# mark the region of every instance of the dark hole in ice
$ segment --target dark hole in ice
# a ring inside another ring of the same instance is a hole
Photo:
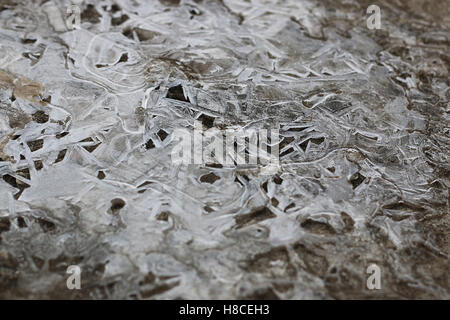
[[[223,165],[218,163],[206,163],[205,166],[213,168],[223,168]]]
[[[49,115],[44,112],[45,111],[40,110],[38,111],[36,111],[32,116],[33,121],[37,122],[38,123],[46,123],[49,119]]]
[[[188,97],[187,99],[184,95],[183,87],[180,85],[175,86],[170,88],[169,89],[166,96],[168,98],[185,102],[190,102]]]
[[[146,181],[144,182],[138,186],[137,187],[137,188],[141,188],[145,186],[154,183],[150,181]]]
[[[250,225],[260,222],[267,219],[275,218],[276,216],[269,208],[265,207],[261,207],[249,213],[236,216],[235,217],[236,227],[237,229]]]
[[[411,212],[426,212],[425,208],[422,207],[409,202],[399,201],[400,202],[390,203],[382,206],[383,209],[398,211]]]
[[[274,198],[271,198],[271,202],[272,206],[277,207],[279,203],[279,202],[276,198],[272,197]]]
[[[67,270],[68,266],[73,265],[78,265],[84,260],[83,256],[67,256],[63,254],[60,254],[59,256],[55,258],[48,261],[48,268],[50,272],[61,272],[65,273]]]
[[[336,232],[332,226],[327,223],[313,220],[311,219],[306,219],[305,221],[300,224],[303,228],[308,230],[308,231],[316,234],[327,235],[335,234]]]
[[[122,34],[126,37],[132,40],[134,40],[134,34],[136,35],[138,40],[141,42],[152,40],[156,35],[157,37],[158,33],[153,31],[140,28],[134,28],[126,27],[122,30]]]
[[[276,293],[274,292],[272,288],[263,288],[261,289],[257,289],[250,294],[243,296],[242,299],[247,300],[278,300],[280,299]]]
[[[208,129],[213,127],[215,118],[207,115],[206,114],[202,114],[197,120],[200,120],[202,123],[204,127],[208,128]]]
[[[28,184],[23,182],[8,174],[4,175],[3,176],[3,180],[7,183],[14,187],[19,189],[20,191],[14,195],[14,198],[17,200],[20,196],[25,188],[28,188],[29,186]]]
[[[81,18],[82,22],[89,22],[95,24],[100,22],[100,19],[101,15],[96,9],[94,5],[90,4],[88,4],[86,8],[81,14]]]
[[[99,171],[97,175],[97,178],[101,180],[103,180],[105,177],[106,176],[104,172],[103,171]]]
[[[10,218],[0,218],[0,233],[2,232],[9,231],[10,229],[11,223],[9,219]]]
[[[21,176],[29,180],[30,179],[30,175],[29,170],[28,168],[24,168],[26,169],[17,170],[16,173]]]
[[[146,149],[151,149],[155,147],[154,143],[153,143],[152,139],[149,139],[146,143],[145,145]]]
[[[38,139],[36,140],[27,142],[27,144],[32,152],[33,152],[42,148],[43,146],[43,139]]]
[[[216,181],[220,179],[220,177],[211,172],[212,173],[206,174],[200,177],[200,182],[204,183],[208,183],[212,184]]]
[[[19,228],[25,228],[27,227],[27,223],[26,223],[24,218],[20,216],[18,217],[17,218],[17,224]]]
[[[180,4],[180,0],[159,0],[160,2],[161,3],[168,6],[178,6]]]
[[[161,140],[162,141],[164,141],[168,135],[167,132],[163,131],[165,130],[160,129],[157,134]]]
[[[234,183],[235,182],[236,182],[240,184],[241,186],[245,186],[244,185],[238,178],[239,177],[235,177]]]
[[[63,160],[67,151],[67,149],[64,149],[62,150],[58,153],[57,159],[56,157],[55,163],[57,163]]]
[[[24,44],[32,44],[36,42],[38,40],[34,39],[25,38],[20,41]]]
[[[36,62],[37,59],[38,61],[41,55],[39,54],[34,54],[29,52],[26,52],[22,53],[22,56],[33,61]],[[32,61],[31,65],[35,65],[34,64]]]
[[[129,20],[129,19],[128,15],[124,14],[119,17],[113,17],[111,20],[112,25],[116,26],[119,25],[120,25],[128,20]]]
[[[355,222],[354,221],[350,215],[345,212],[341,212],[340,214],[343,221],[344,222],[346,231],[350,231],[353,230]]]
[[[164,211],[156,215],[156,219],[162,221],[168,221],[169,215],[170,217],[170,212],[166,211]]]
[[[3,180],[9,184],[14,187],[18,187],[17,186],[16,178],[15,178],[12,176],[8,174],[4,175],[3,176]]]
[[[261,186],[267,194],[268,191],[268,183],[266,180]]]
[[[43,165],[41,160],[36,160],[34,161],[35,169],[39,171],[40,170],[43,168]]]
[[[290,148],[280,154],[280,157],[282,157],[291,153],[295,151],[294,150],[291,146]]]
[[[40,269],[42,268],[45,262],[45,260],[40,258],[36,256],[32,256],[33,263]]]
[[[282,184],[283,180],[282,178],[277,175],[273,178],[273,180],[274,182],[279,185]]]
[[[61,132],[63,133],[56,134],[56,138],[59,139],[69,134],[67,133],[69,132]]]
[[[111,210],[114,212],[118,211],[124,207],[125,205],[125,201],[119,198],[116,198],[111,200]]]
[[[91,153],[102,143],[96,143],[98,144],[87,145],[83,145],[83,148],[89,152]],[[80,141],[81,142],[94,142],[94,139],[90,137],[87,138]]]
[[[306,152],[307,146],[308,148],[309,140],[307,140],[303,142],[299,144],[299,145],[304,152]]]
[[[310,127],[294,127],[292,128],[287,129],[287,131],[296,132],[300,132]]]
[[[123,53],[120,58],[118,62],[119,63],[123,62],[127,62],[128,60],[128,55],[127,53]]]
[[[357,188],[365,179],[366,177],[362,175],[358,172],[357,171],[350,179],[350,183],[351,181],[352,187],[353,189]]]
[[[315,144],[318,145],[324,142],[325,138],[324,140],[324,137],[319,137],[321,138],[311,138],[310,141]]]
[[[42,98],[42,101],[47,103],[51,103],[51,96],[50,95],[44,98]]]
[[[45,233],[48,232],[52,231],[56,229],[56,225],[52,222],[45,219],[39,218],[41,219],[37,219],[38,222],[42,229]]]

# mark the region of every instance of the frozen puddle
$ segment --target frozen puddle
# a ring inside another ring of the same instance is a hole
[[[445,1],[381,1],[381,30],[366,27],[368,1],[231,0],[89,1],[47,1],[43,4],[10,0],[0,1],[0,176],[0,298],[237,299],[449,298],[449,122],[450,10]],[[188,146],[193,162],[173,162],[173,151],[180,141],[175,132],[184,132],[194,140],[206,132],[214,133],[208,141],[241,131],[257,133],[227,145],[241,153],[243,163],[232,157],[230,162],[195,160],[196,148]],[[81,290],[69,290],[66,285],[68,266],[80,266]],[[369,266],[375,264],[381,271],[381,289],[373,290],[366,286]],[[246,162],[254,153],[251,142],[265,141],[266,155],[252,164]]]

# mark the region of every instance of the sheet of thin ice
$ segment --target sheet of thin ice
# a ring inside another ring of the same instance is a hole
[[[81,10],[81,29],[68,30],[65,20],[69,1],[0,0],[0,175],[0,298],[50,298],[253,299],[432,298],[449,299],[449,122],[450,12],[448,0],[378,1],[381,11],[381,30],[369,30],[366,23],[370,1],[250,0],[133,0],[75,1]],[[196,119],[216,128],[280,129],[280,170],[269,175],[258,167],[240,166],[174,165],[171,160],[174,130],[185,128],[192,131]],[[367,290],[368,265],[379,265],[383,282],[380,290]],[[80,265],[82,290],[67,290],[68,265]]]

